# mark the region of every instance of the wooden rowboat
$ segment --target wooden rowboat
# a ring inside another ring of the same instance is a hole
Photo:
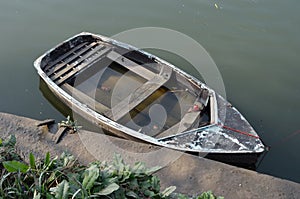
[[[233,156],[246,157],[244,161],[251,161],[248,157],[256,157],[262,153],[265,147],[256,132],[242,115],[229,103],[222,97],[203,83],[169,63],[155,56],[131,46],[103,36],[90,33],[83,32],[67,40],[46,52],[35,61],[34,65],[42,79],[56,96],[73,111],[99,127],[123,138],[141,141],[182,151],[204,154],[208,153],[213,157],[224,156],[228,158]]]

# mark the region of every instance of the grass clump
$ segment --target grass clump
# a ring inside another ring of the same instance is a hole
[[[14,146],[17,140],[12,135],[8,140],[2,141],[0,138],[0,159],[1,163],[0,198],[32,198],[36,199],[45,198],[55,198],[59,199],[76,198],[151,198],[155,199],[174,198],[186,199],[191,197],[180,194],[173,193],[176,188],[173,186],[169,187],[163,191],[160,190],[160,181],[157,177],[153,175],[160,167],[149,168],[145,167],[144,163],[138,162],[132,167],[124,163],[120,155],[115,155],[113,162],[109,164],[105,162],[95,162],[91,163],[87,166],[80,165],[73,156],[64,153],[59,157],[51,158],[49,153],[46,154],[43,160],[36,160],[33,154],[29,154],[29,163],[23,162],[16,152]],[[217,198],[210,192],[205,192],[199,196],[193,197],[196,199],[213,199]]]
[[[78,125],[76,120],[74,121],[72,120],[70,116],[67,116],[66,120],[64,122],[64,120],[62,121],[58,124],[60,128],[61,127],[66,127],[70,129],[71,131],[71,133],[75,133],[76,132],[83,127]]]

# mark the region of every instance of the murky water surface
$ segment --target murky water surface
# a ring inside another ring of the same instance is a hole
[[[1,94],[0,103],[0,111],[8,112],[40,119],[52,117],[60,121],[63,117],[43,96],[39,89],[39,79],[32,65],[36,57],[61,41],[81,31],[88,31],[110,36],[129,29],[150,26],[167,28],[179,31],[191,37],[201,44],[210,54],[216,63],[225,83],[227,97],[244,115],[255,128],[266,144],[271,146],[271,150],[266,156],[260,165],[257,171],[300,182],[300,159],[299,155],[300,145],[300,122],[299,118],[300,108],[300,69],[299,65],[300,39],[300,16],[299,11],[300,1],[294,0],[281,1],[277,0],[249,0],[237,1],[185,0],[178,1],[170,0],[162,1],[156,0],[148,1],[128,0],[116,1],[69,1],[41,1],[1,0],[0,5],[0,90]],[[163,52],[160,56],[185,70],[190,71],[181,60]]]

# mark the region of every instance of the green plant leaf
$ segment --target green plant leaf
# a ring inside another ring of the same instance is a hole
[[[55,172],[54,170],[48,178],[46,182],[49,183],[53,181],[58,177],[56,176],[58,172],[56,169]]]
[[[98,169],[97,165],[94,164],[92,165],[87,169],[86,169],[84,173],[84,177],[82,185],[85,189],[89,190],[93,187],[94,183],[98,177],[99,175],[99,167]]]
[[[160,179],[159,181],[158,177],[154,176],[151,177],[151,182],[152,190],[156,191],[157,192],[161,191],[160,190]]]
[[[145,173],[148,175],[150,175],[156,172],[162,168],[159,166],[155,166],[157,167],[151,167],[153,168],[146,169]]]
[[[139,198],[139,196],[135,193],[136,192],[130,191],[126,193],[126,196],[133,198]]]
[[[145,164],[141,162],[137,162],[137,164],[136,162],[132,169],[133,172],[138,173],[144,172],[145,168]]]
[[[35,159],[34,155],[31,153],[29,155],[29,160],[31,169],[35,169],[36,168]]]
[[[162,196],[164,197],[167,197],[168,196],[176,190],[176,186],[171,186],[167,188],[162,192]]]
[[[44,163],[45,167],[49,167],[48,166],[50,162],[50,154],[48,151],[45,156]]]
[[[8,147],[14,147],[16,143],[16,139],[15,135],[10,135],[10,137],[3,142],[3,146]]]
[[[66,180],[64,180],[55,187],[50,188],[50,190],[55,197],[57,199],[66,199],[68,198],[69,184]]]
[[[0,147],[1,147],[3,142],[1,138],[0,139]]]
[[[173,198],[180,199],[191,199],[187,196],[182,194],[174,194]],[[194,199],[197,199],[195,196]]]
[[[144,195],[152,198],[153,197],[156,195],[154,192],[147,189],[147,190],[144,191]]]
[[[21,162],[13,160],[14,161],[7,161],[3,162],[3,165],[5,169],[9,172],[16,172],[20,171],[20,172],[24,173],[28,170],[29,166]]]
[[[74,156],[70,155],[66,155],[63,159],[63,167],[69,166],[70,165],[74,163],[75,161],[75,160]]]
[[[124,166],[124,162],[120,155],[121,154],[115,154],[114,157],[113,161],[113,165],[119,170],[122,172],[124,168],[125,164]]]
[[[119,185],[115,184],[117,183],[113,183],[109,185],[100,191],[101,192],[96,193],[96,195],[108,195],[119,189]]]
[[[41,198],[41,194],[38,192],[36,191],[38,190],[34,190],[34,192],[33,199],[40,199]]]
[[[58,159],[57,155],[56,157],[51,160],[50,158],[50,161],[47,165],[45,164],[44,163],[43,170],[47,171],[48,170],[57,163]]]
[[[225,199],[222,197],[217,197],[210,191],[206,191],[208,192],[203,192],[201,195],[196,198],[197,199]]]

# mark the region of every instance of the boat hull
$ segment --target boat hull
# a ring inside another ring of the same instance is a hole
[[[202,155],[207,154],[212,159],[229,159],[223,162],[238,162],[242,163],[247,161],[251,164],[256,161],[258,156],[264,151],[264,147],[255,131],[245,118],[229,103],[222,97],[211,89],[195,78],[187,74],[181,70],[155,56],[130,46],[102,36],[89,33],[81,33],[60,44],[47,52],[35,61],[34,65],[43,81],[44,81],[54,95],[77,115],[79,115],[99,128],[107,131],[119,137],[141,142],[145,142],[163,147],[167,147],[172,149],[194,153],[198,153]],[[203,87],[210,91],[210,123],[218,132],[213,136],[219,136],[221,139],[234,142],[236,149],[233,150],[230,148],[223,150],[217,147],[211,148],[199,148],[199,143],[203,142],[203,139],[195,140],[199,136],[196,131],[188,134],[176,135],[178,139],[186,140],[187,138],[194,141],[195,147],[182,147],[181,143],[174,144],[170,144],[170,140],[174,140],[172,136],[167,136],[159,139],[146,135],[140,133],[96,112],[91,108],[77,100],[69,93],[56,83],[44,72],[42,64],[43,60],[49,60],[56,50],[60,48],[67,52],[69,49],[63,49],[62,46],[71,46],[70,41],[76,40],[78,37],[88,35],[99,39],[117,47],[120,46],[139,52],[145,56],[150,57],[161,64],[171,68],[173,72],[191,82],[196,86]],[[240,149],[243,143],[247,143],[247,147],[251,149]],[[244,161],[240,158],[231,158],[234,157],[244,157]],[[221,131],[227,132],[223,135]],[[230,137],[233,136],[236,140]]]

